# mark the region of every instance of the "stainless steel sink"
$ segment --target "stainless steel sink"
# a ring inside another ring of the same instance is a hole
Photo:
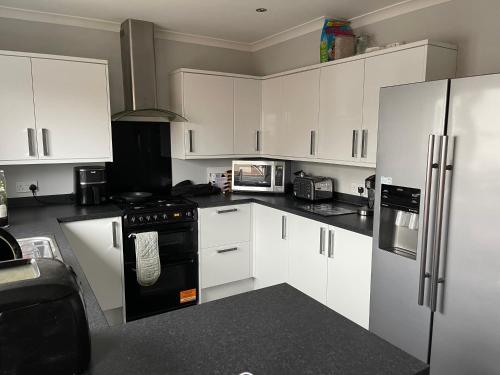
[[[42,236],[26,238],[18,239],[17,240],[21,248],[22,253],[24,258],[51,258],[63,261],[63,259],[56,242],[55,238],[51,234],[46,236]]]

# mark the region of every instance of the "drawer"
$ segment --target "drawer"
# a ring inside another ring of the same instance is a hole
[[[199,209],[200,233],[200,248],[207,248],[234,243],[247,242],[250,240],[251,220],[251,204],[244,204],[240,205],[235,205],[209,208]]]
[[[246,243],[240,243],[205,249],[202,249],[200,254],[201,262],[201,288],[206,288],[236,281],[246,279],[251,277],[250,246],[248,242]]]

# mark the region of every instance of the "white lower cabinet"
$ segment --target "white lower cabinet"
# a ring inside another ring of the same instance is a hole
[[[74,252],[96,297],[99,304],[110,324],[115,324],[123,322],[123,314],[120,314],[123,304],[123,260],[122,256],[123,250],[121,217],[99,219],[70,222],[61,224],[62,229]],[[121,321],[110,321],[111,317],[118,317]]]
[[[290,237],[289,252],[289,274],[288,283],[309,296],[326,305],[327,273],[327,266],[325,254],[326,244],[326,234],[329,226],[319,222],[294,215],[290,215],[289,226]]]
[[[329,255],[327,259],[328,265],[327,306],[349,319],[368,330],[369,324],[370,291],[371,275],[372,251],[372,238],[339,228],[330,227]]]
[[[288,221],[289,215],[282,211],[256,204],[254,207],[254,249],[255,255],[254,266],[255,288],[257,289],[287,282],[288,280],[288,263],[289,251],[288,246],[289,242],[288,233]]]

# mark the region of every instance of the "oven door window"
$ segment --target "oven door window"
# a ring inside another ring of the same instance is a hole
[[[136,272],[134,265],[125,265],[125,279],[126,315],[127,321],[130,321],[187,306],[196,304],[198,300],[198,263],[195,255],[191,258],[175,262],[171,262],[165,258],[160,258],[161,266],[161,273],[159,278],[155,284],[150,286],[145,287],[138,284]]]
[[[271,188],[272,180],[272,165],[261,165],[255,164],[251,165],[245,164],[234,164],[234,185],[244,187],[262,187]]]

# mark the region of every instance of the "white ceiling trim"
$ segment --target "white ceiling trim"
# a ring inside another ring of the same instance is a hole
[[[378,10],[354,17],[350,19],[352,28],[357,28],[378,22],[415,11],[451,1],[452,0],[406,0],[399,3],[382,8]]]
[[[321,29],[323,25],[325,17],[320,17],[254,42],[248,43],[183,33],[157,28],[155,34],[157,38],[182,42],[243,51],[254,52]],[[117,32],[120,30],[120,23],[111,21],[46,12],[36,11],[10,7],[0,6],[0,17],[80,27]],[[357,28],[425,8],[451,1],[452,0],[406,0],[399,3],[365,14],[350,19],[353,28]]]

